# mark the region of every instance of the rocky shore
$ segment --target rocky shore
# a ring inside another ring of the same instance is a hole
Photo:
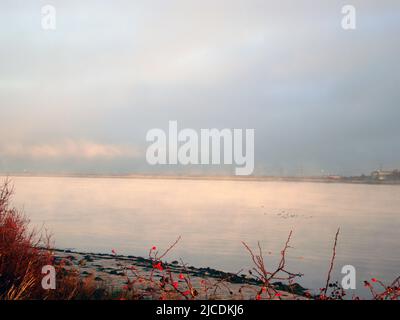
[[[158,269],[154,270],[153,262],[149,259],[133,256],[125,256],[113,254],[87,253],[56,249],[54,250],[55,262],[65,264],[66,268],[73,268],[79,271],[82,278],[90,277],[100,286],[109,288],[112,292],[119,292],[125,289],[134,276],[132,270],[143,279],[153,278],[155,282],[160,281],[163,275]],[[188,279],[198,295],[195,299],[214,299],[251,300],[256,298],[261,288],[261,282],[242,274],[237,274],[229,273],[209,268],[198,268],[191,266],[182,266],[177,260],[170,263],[163,263],[164,268],[169,270],[172,278],[176,279],[176,285],[185,286],[184,279],[180,279],[180,275],[184,275]],[[292,299],[305,299],[304,294],[306,290],[297,284],[289,286],[279,282],[275,282],[274,289],[279,293],[275,299],[289,300]],[[148,282],[144,281],[138,281],[135,285],[134,290],[143,299],[160,299],[160,294],[156,288],[150,288]]]

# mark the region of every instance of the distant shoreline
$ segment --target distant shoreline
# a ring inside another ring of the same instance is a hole
[[[65,178],[89,178],[124,179],[143,179],[166,180],[197,180],[210,181],[208,180],[217,181],[244,181],[267,182],[296,182],[319,183],[333,183],[356,184],[381,185],[400,185],[400,180],[385,181],[371,180],[359,177],[343,177],[339,178],[321,177],[289,177],[267,176],[211,176],[189,175],[163,175],[141,174],[128,174],[124,175],[102,174],[49,174],[17,173],[0,173],[0,176],[7,177],[41,177],[50,178],[54,177]]]

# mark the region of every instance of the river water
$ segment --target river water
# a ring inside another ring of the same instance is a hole
[[[113,249],[122,254],[147,256],[150,247],[167,248],[179,235],[182,239],[166,259],[170,261],[181,258],[187,263],[198,267],[205,266],[235,272],[242,270],[247,271],[251,266],[251,260],[241,242],[244,241],[254,248],[260,240],[267,268],[273,269],[280,257],[280,251],[292,229],[291,247],[287,253],[287,270],[305,274],[299,281],[304,287],[316,289],[324,286],[336,231],[340,227],[333,279],[340,280],[342,265],[353,265],[357,272],[357,290],[347,293],[369,297],[362,282],[373,277],[389,282],[400,274],[400,186],[287,182],[201,180],[96,178],[42,177],[11,177],[15,187],[14,204],[25,212],[34,225],[50,229],[57,247],[84,251],[109,253]]]

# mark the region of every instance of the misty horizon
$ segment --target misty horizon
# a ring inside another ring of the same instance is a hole
[[[400,27],[400,4],[396,1],[352,1],[357,10],[357,30],[345,31],[340,26],[342,1],[332,1],[328,4],[309,1],[231,1],[193,3],[173,1],[148,4],[138,1],[121,1],[117,7],[105,1],[51,1],[57,9],[57,29],[49,31],[40,27],[40,1],[5,0],[0,5],[1,42],[0,61],[0,107],[3,122],[0,131],[0,173],[91,174],[138,174],[233,175],[233,166],[150,166],[146,161],[146,133],[153,128],[167,128],[169,120],[177,120],[182,128],[239,128],[255,130],[255,175],[278,176],[362,175],[380,168],[393,170],[400,168],[399,124],[400,76],[398,31]]]

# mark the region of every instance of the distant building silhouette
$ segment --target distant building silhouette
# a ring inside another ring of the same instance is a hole
[[[389,171],[385,170],[376,170],[371,173],[371,178],[375,180],[383,181],[390,180],[400,180],[400,171],[398,170]]]

